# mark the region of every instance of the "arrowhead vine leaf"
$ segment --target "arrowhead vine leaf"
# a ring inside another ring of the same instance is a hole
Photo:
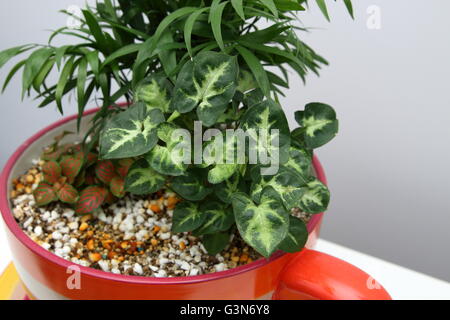
[[[304,111],[298,111],[295,113],[295,117],[300,126],[303,128],[304,140],[307,146],[311,149],[317,148],[327,143],[335,137],[338,131],[338,121],[336,118],[336,114],[333,108],[328,105],[320,103],[311,103],[306,106]]]
[[[328,206],[330,198],[330,193],[327,187],[321,182],[318,179],[314,178],[304,187],[304,193],[300,199],[299,208],[303,210],[304,212],[312,214],[320,213],[326,210]]]
[[[189,232],[194,230],[202,225],[206,218],[206,214],[198,209],[198,205],[194,203],[188,202],[180,202],[176,207],[173,213],[173,217],[172,232],[180,233],[181,232]]]
[[[264,256],[269,257],[275,251],[282,240],[286,237],[289,227],[289,216],[288,212],[284,207],[276,193],[270,186],[263,190],[259,204],[255,203],[250,197],[242,193],[238,193],[233,196],[233,208],[237,226],[243,239]]]
[[[107,123],[100,136],[100,156],[104,159],[110,159],[125,158],[139,156],[148,152],[155,146],[158,140],[156,130],[158,124],[164,121],[164,117],[162,113],[159,109],[154,109],[148,112],[145,104],[141,102],[130,107],[125,111],[119,113],[111,118]]]
[[[222,204],[218,202],[208,202],[201,205],[199,210],[206,215],[205,222],[201,226],[201,227],[195,230],[195,235],[200,235],[213,234],[218,232],[227,231],[231,227],[234,222],[234,218],[233,211]]]
[[[171,186],[172,190],[178,194],[182,197],[187,200],[194,201],[198,201],[202,200],[213,191],[205,185],[204,181],[198,171],[190,170],[185,173],[184,175],[176,177],[172,181]]]
[[[167,113],[169,110],[170,99],[173,87],[167,78],[162,75],[154,75],[143,80],[136,90],[135,97],[136,95],[136,101],[145,103],[147,107],[147,111],[150,111],[154,109],[160,109],[163,113]]]
[[[199,119],[203,122],[205,126],[211,126],[225,110],[229,101],[235,93],[238,74],[238,67],[236,58],[221,53],[209,52],[204,52],[197,55],[192,62],[188,62],[179,73],[174,91],[174,96],[171,103],[172,109],[177,110],[181,113],[185,113],[197,108],[197,112]]]
[[[279,244],[279,249],[285,252],[294,253],[300,251],[305,245],[307,241],[308,237],[308,232],[305,223],[300,219],[290,215],[289,220],[289,229],[287,234],[284,240]]]
[[[165,177],[161,175],[152,169],[149,164],[145,159],[140,159],[133,164],[130,168],[125,180],[125,190],[133,194],[140,195],[145,194],[149,194],[155,192],[159,190],[164,186],[165,182]]]

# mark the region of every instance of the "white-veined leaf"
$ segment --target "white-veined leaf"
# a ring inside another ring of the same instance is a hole
[[[327,209],[330,199],[330,193],[327,187],[321,182],[317,178],[313,178],[304,188],[304,192],[300,200],[299,204],[299,208],[306,213],[315,214],[323,212]]]
[[[138,159],[130,168],[125,180],[125,190],[133,194],[139,195],[150,194],[155,192],[159,190],[164,186],[165,182],[165,177],[153,170],[145,159]]]
[[[198,116],[205,126],[211,126],[225,110],[235,93],[238,74],[237,58],[222,53],[210,52],[202,52],[197,55],[193,61],[189,61],[181,70],[177,79],[174,92],[174,96],[171,102],[171,109],[179,111],[181,113],[186,113],[196,108]]]
[[[277,248],[281,241],[286,237],[289,226],[289,214],[283,205],[276,192],[270,187],[268,187],[262,192],[260,204],[255,204],[245,193],[238,193],[233,196],[233,209],[238,229],[243,239],[265,257],[269,257]]]
[[[295,114],[295,118],[302,128],[304,142],[308,148],[313,149],[320,147],[327,143],[335,137],[338,131],[339,125],[334,109],[330,105],[319,103],[311,103],[306,105],[304,111],[297,111]]]
[[[206,218],[206,214],[198,209],[198,205],[194,203],[185,201],[187,202],[182,202],[177,205],[173,213],[172,232],[179,233],[184,232],[188,232],[192,231],[196,229],[202,225]]]
[[[136,103],[126,110],[115,115],[108,121],[101,133],[100,138],[100,154],[101,158],[105,159],[126,158],[138,156],[146,153],[154,147],[158,141],[157,132],[157,126],[164,121],[164,117],[161,111],[157,109],[147,112],[147,106],[143,103]]]
[[[159,109],[166,114],[169,110],[170,99],[173,88],[169,80],[165,77],[161,75],[152,75],[141,82],[138,86],[135,92],[135,98],[137,102],[144,102],[147,107],[148,112],[153,109]]]

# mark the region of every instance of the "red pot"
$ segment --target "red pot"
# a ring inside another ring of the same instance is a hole
[[[26,171],[31,166],[31,160],[39,156],[43,147],[51,143],[54,137],[64,130],[76,132],[76,115],[63,119],[37,133],[17,149],[7,163],[0,177],[0,209],[6,225],[6,231],[17,271],[30,297],[38,299],[271,299],[390,299],[389,294],[381,287],[373,285],[373,279],[361,270],[345,262],[325,254],[311,250],[318,237],[323,214],[315,215],[308,224],[309,237],[306,249],[299,253],[293,254],[276,253],[269,259],[261,259],[252,263],[231,270],[198,276],[171,278],[152,278],[118,275],[76,265],[49,252],[33,241],[24,233],[14,219],[8,197],[11,189],[11,180]],[[326,183],[325,175],[318,160],[314,157],[314,166],[317,176],[322,182]],[[74,276],[79,281],[80,287],[73,286]],[[86,112],[85,117],[89,118],[96,110]],[[88,125],[88,121],[84,121],[84,125]]]

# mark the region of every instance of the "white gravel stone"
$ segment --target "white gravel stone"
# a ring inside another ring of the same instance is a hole
[[[103,271],[108,272],[110,270],[109,266],[109,262],[105,260],[101,260],[97,262]]]
[[[28,218],[24,223],[23,225],[26,229],[27,228],[30,226],[33,221],[33,217]]]
[[[33,231],[35,235],[39,237],[40,236],[43,234],[43,230],[41,226],[37,226],[33,229],[35,230]]]
[[[63,239],[62,238],[62,234],[58,231],[54,231],[52,234],[52,239],[57,240]]]
[[[133,271],[137,274],[141,275],[143,274],[143,270],[141,265],[139,263],[135,263],[133,269]]]

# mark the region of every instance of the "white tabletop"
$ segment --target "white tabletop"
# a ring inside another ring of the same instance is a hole
[[[319,240],[316,249],[342,259],[353,264],[368,273],[385,287],[394,299],[450,299],[450,283],[443,281],[385,261],[324,240]],[[11,260],[11,254],[2,228],[0,232],[0,273],[8,264]]]

